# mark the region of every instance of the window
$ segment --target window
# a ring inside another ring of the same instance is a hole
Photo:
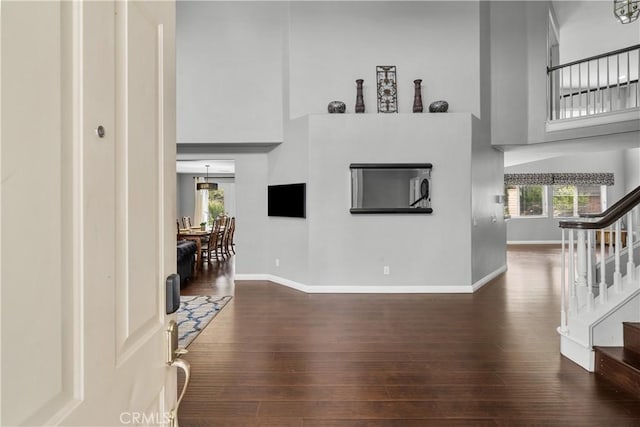
[[[553,185],[553,213],[554,217],[577,217],[581,214],[590,213],[598,213],[606,210],[606,186],[602,185]]]
[[[208,191],[208,224],[211,226],[216,218],[220,215],[225,213],[224,200],[224,192],[223,188],[219,185],[217,190]]]
[[[505,215],[512,217],[528,217],[547,216],[547,191],[546,186],[540,185],[505,185]]]
[[[505,191],[505,217],[526,217],[530,218],[541,217],[568,218],[577,217],[583,214],[603,212],[607,207],[607,194],[606,187],[614,185],[614,174],[609,172],[569,173],[564,172],[560,173],[513,173],[504,175]]]

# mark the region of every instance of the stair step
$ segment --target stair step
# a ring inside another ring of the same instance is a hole
[[[639,398],[640,398],[640,354],[628,350],[623,347],[603,347],[595,346],[595,372],[598,377],[606,380],[623,390]]]
[[[634,352],[640,356],[640,322],[623,322],[623,331],[624,347],[628,350]]]

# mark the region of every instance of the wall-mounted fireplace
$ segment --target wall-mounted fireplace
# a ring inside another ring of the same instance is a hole
[[[355,214],[370,213],[394,213],[429,214],[433,212],[431,205],[431,177],[432,163],[384,163],[368,164],[358,163],[350,165],[351,177],[351,213]]]

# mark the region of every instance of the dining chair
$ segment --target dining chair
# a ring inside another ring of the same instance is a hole
[[[211,256],[212,252],[215,255],[216,261],[219,261],[218,253],[219,229],[219,224],[215,222],[209,234],[207,235],[208,239],[202,243],[202,250],[201,248],[202,255],[206,257],[209,263],[212,261]]]
[[[191,218],[188,216],[183,216],[182,218],[183,228],[187,229],[191,228],[192,224],[191,223]]]
[[[230,251],[229,250],[229,239],[232,227],[231,220],[230,221],[227,217],[225,224],[224,230],[222,234],[221,251],[221,252],[225,258],[231,255]]]
[[[236,224],[236,218],[232,216],[229,222],[229,232],[227,244],[227,253],[231,252],[235,255],[235,249],[234,236]]]

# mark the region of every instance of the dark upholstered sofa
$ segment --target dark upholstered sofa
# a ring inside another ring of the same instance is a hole
[[[177,272],[180,276],[180,282],[181,286],[188,280],[191,278],[194,266],[197,247],[195,242],[188,240],[179,240],[177,243]]]

